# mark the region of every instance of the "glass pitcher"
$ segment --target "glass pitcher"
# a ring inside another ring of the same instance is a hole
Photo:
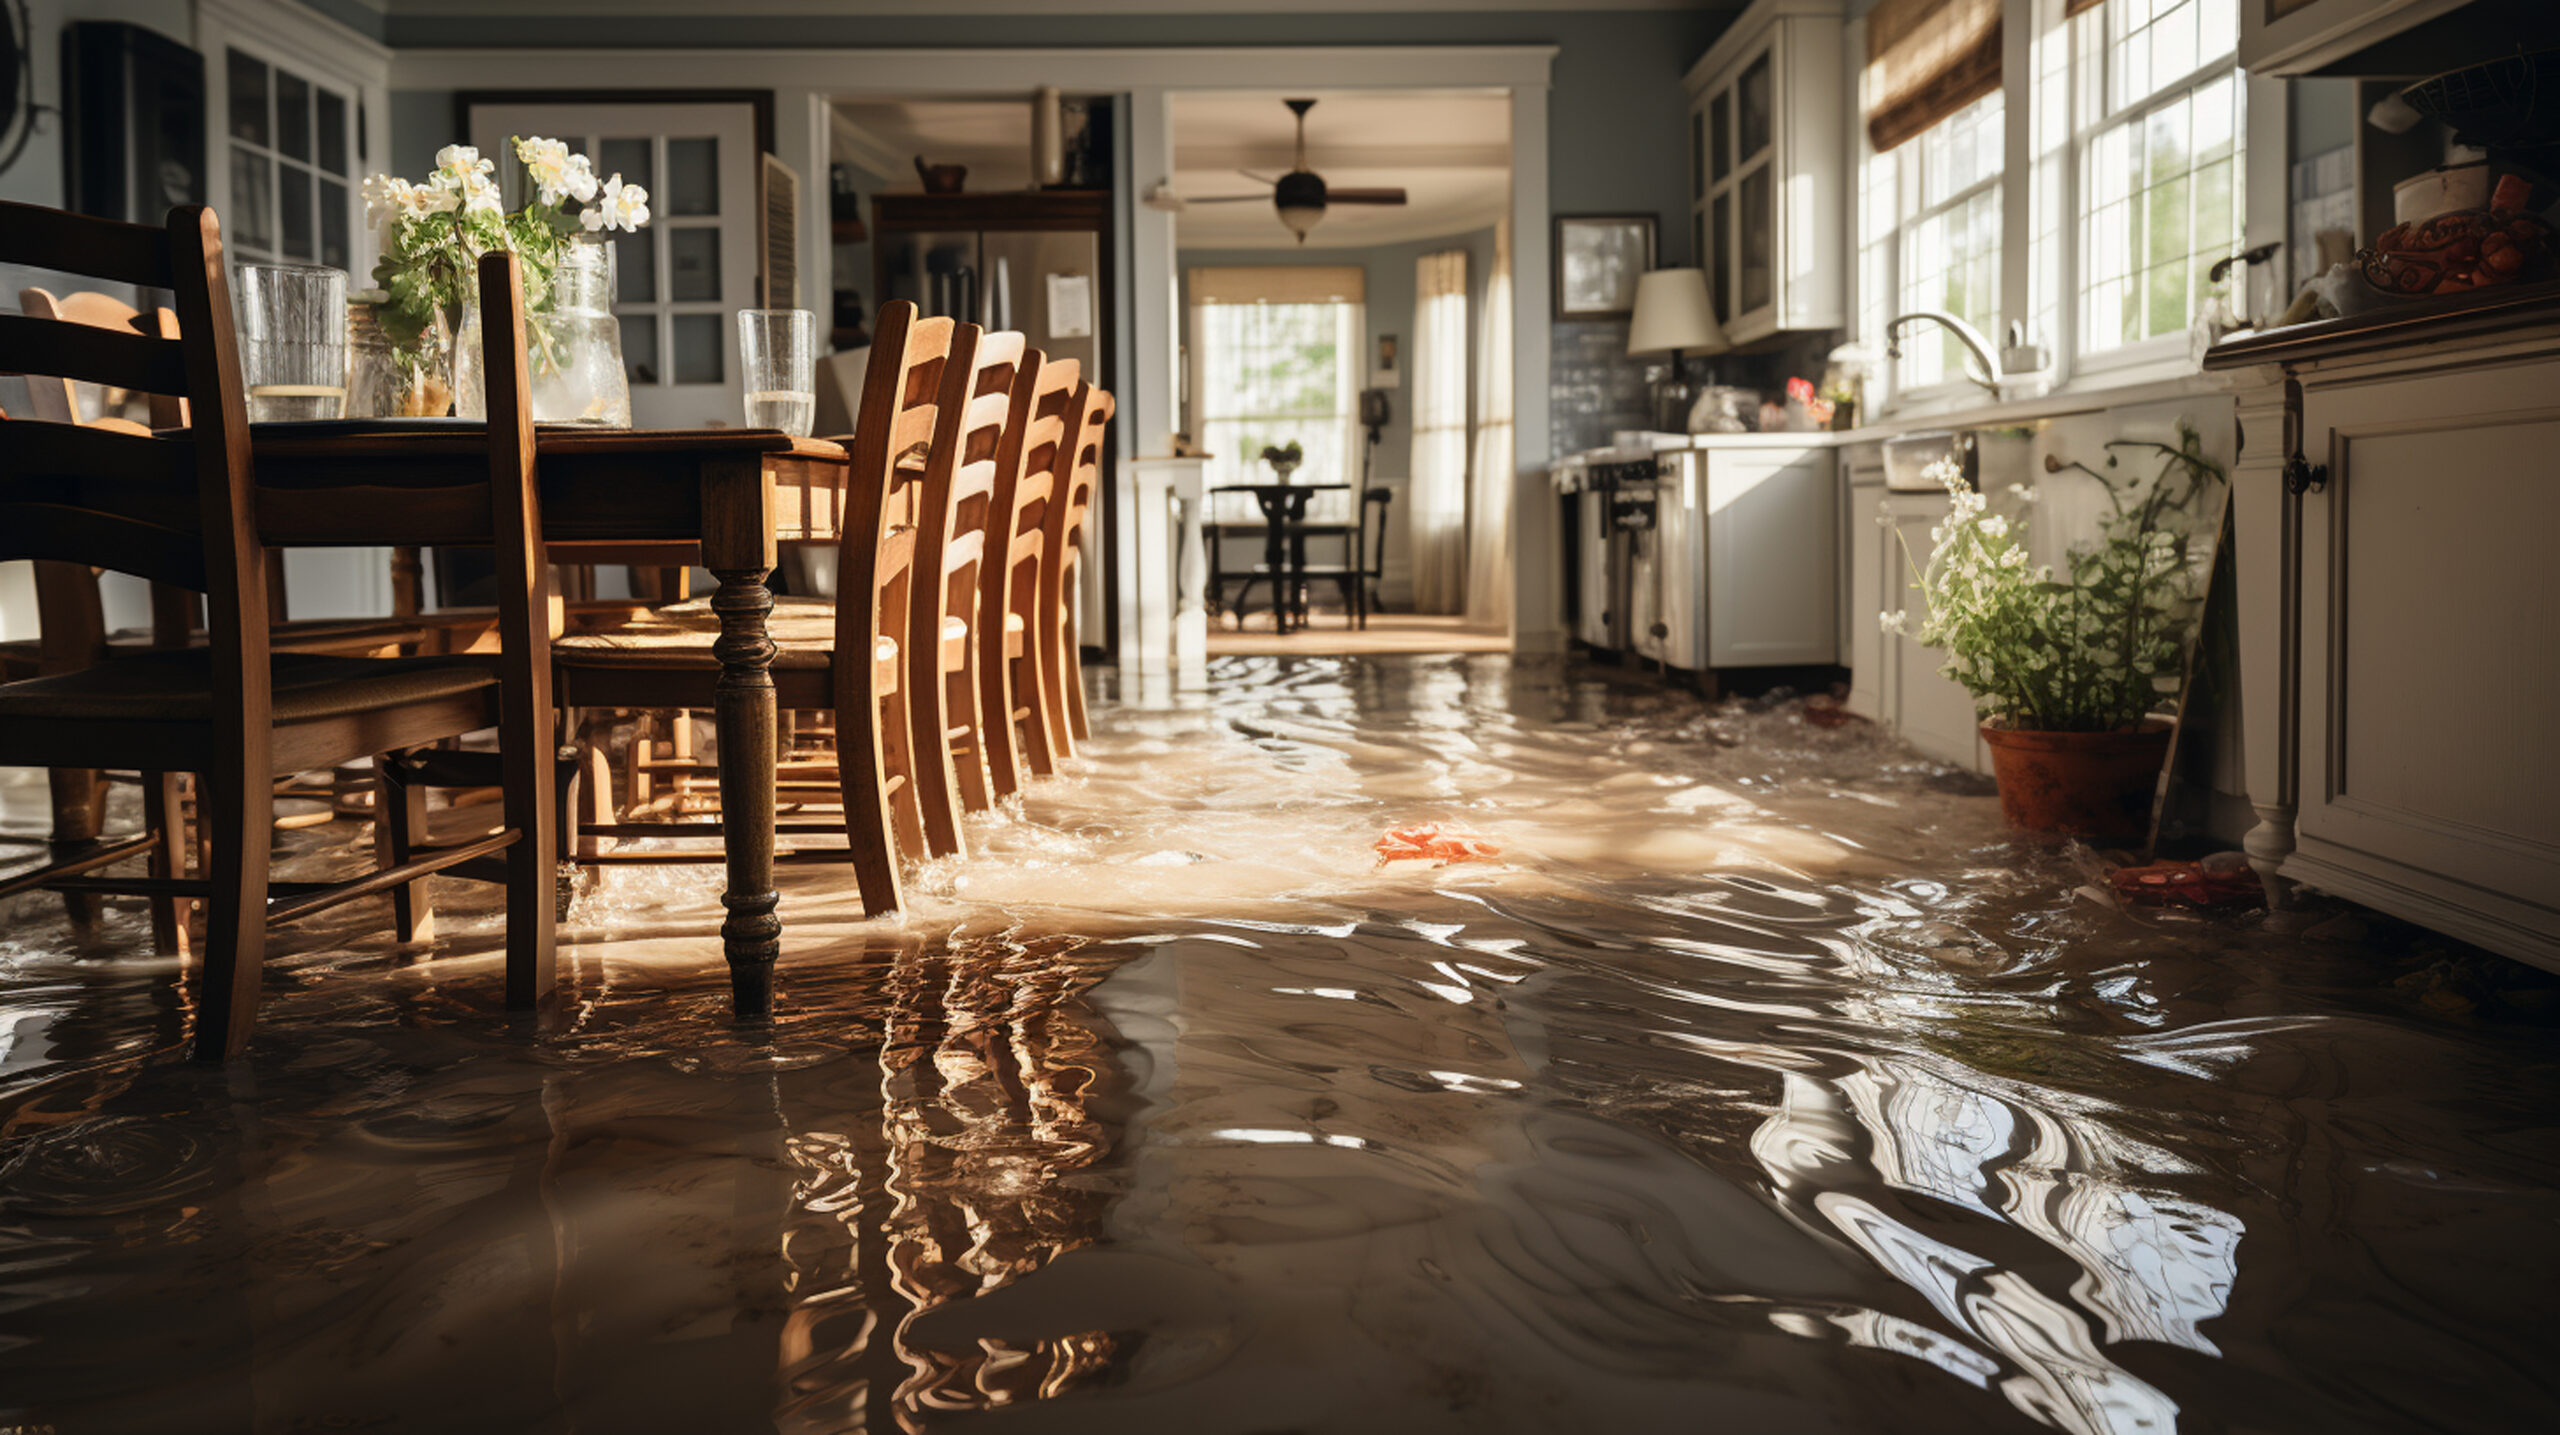
[[[611,312],[616,280],[614,246],[599,237],[581,236],[566,245],[553,279],[550,306],[527,316],[528,367],[534,420],[539,423],[630,427],[630,393],[619,340],[619,324]],[[486,418],[480,311],[476,302],[467,311],[456,357],[458,413],[468,418]]]

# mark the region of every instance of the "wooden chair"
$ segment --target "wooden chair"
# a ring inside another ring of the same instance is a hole
[[[1347,626],[1365,630],[1373,604],[1373,595],[1383,584],[1388,518],[1394,491],[1387,486],[1372,486],[1362,493],[1352,524],[1309,525],[1305,539],[1335,538],[1343,541],[1344,563],[1298,565],[1296,576],[1303,581],[1334,583],[1344,600]]]
[[[1047,727],[1058,756],[1073,756],[1075,741],[1090,739],[1076,612],[1083,542],[1097,488],[1105,427],[1116,409],[1112,395],[1085,382],[1075,392],[1058,452],[1056,474],[1057,496],[1047,515],[1042,566],[1042,598],[1037,614],[1036,646],[1040,653],[1042,691],[1047,708]]]
[[[981,655],[978,677],[981,737],[993,797],[1001,799],[1022,790],[1029,776],[1054,773],[1057,749],[1049,733],[1037,647],[1031,641],[1041,600],[1050,499],[1056,491],[1059,456],[1080,383],[1080,366],[1074,359],[1049,361],[1035,350],[1025,356],[1014,380],[1013,406],[1021,419],[1009,424],[998,460],[989,502],[989,550],[980,573],[979,625],[990,645]]]
[[[206,594],[209,643],[0,685],[0,762],[200,775],[199,810],[210,837],[205,879],[183,879],[160,853],[176,847],[174,824],[0,882],[0,895],[42,886],[202,899],[209,906],[197,1001],[196,1053],[211,1060],[240,1053],[253,1027],[266,927],[355,899],[433,870],[505,881],[508,888],[507,991],[511,1004],[532,1004],[552,983],[550,722],[530,425],[492,425],[492,472],[481,510],[514,576],[506,602],[515,641],[496,662],[270,655],[266,579],[241,378],[219,227],[210,209],[179,207],[162,230],[0,202],[0,260],[174,291],[182,338],[115,332],[29,315],[0,316],[0,368],[188,397],[191,427],[165,437],[22,419],[0,425],[0,556],[107,567]],[[505,830],[342,882],[270,881],[274,777],[497,725],[510,775]],[[523,392],[521,299],[514,256],[499,254],[483,263],[492,389]],[[89,875],[153,848],[155,875],[141,880]]]
[[[1016,423],[1014,382],[1025,361],[1025,340],[1019,332],[986,333],[964,324],[952,346],[924,483],[917,549],[926,577],[913,585],[910,631],[919,638],[910,673],[911,722],[919,804],[927,847],[934,855],[965,856],[961,812],[988,810],[993,804],[981,755],[978,590],[987,542],[990,501],[1007,433]]]
[[[837,750],[822,763],[784,762],[785,787],[827,774],[844,805],[836,823],[783,822],[779,834],[844,834],[846,849],[798,849],[785,856],[852,860],[867,913],[887,913],[904,907],[901,861],[928,855],[919,800],[910,680],[913,573],[921,508],[957,325],[948,318],[921,318],[912,302],[883,306],[850,453],[835,601],[783,598],[769,617],[778,708],[833,711]],[[622,627],[565,637],[553,647],[560,702],[571,708],[709,709],[720,666],[713,652],[719,621],[708,600],[664,607]],[[717,822],[601,823],[589,830],[597,838],[721,835]],[[615,860],[695,860],[688,853],[610,853]],[[609,854],[589,849],[579,859],[598,861]],[[932,657],[915,666],[930,681]]]

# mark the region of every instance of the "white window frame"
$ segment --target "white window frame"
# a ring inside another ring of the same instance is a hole
[[[2028,343],[2043,347],[2050,365],[2043,378],[2048,391],[2116,387],[2194,375],[2184,331],[2083,354],[2080,350],[2081,282],[2085,266],[2080,179],[2088,141],[2111,126],[2230,74],[2244,88],[2237,147],[2283,132],[2264,118],[2267,104],[2281,105],[2280,87],[2243,75],[2234,56],[2213,56],[2179,79],[2099,117],[2083,119],[2063,0],[2003,0],[2004,165],[1989,182],[2003,185],[1998,331],[1985,334],[1999,352],[2011,322],[2023,323]],[[1900,311],[1904,233],[1924,214],[1896,214],[1880,275],[1870,275],[1865,262],[1868,233],[1866,166],[1878,160],[1861,124],[1853,125],[1855,171],[1844,188],[1858,219],[1852,231],[1853,334],[1881,360],[1884,320]],[[1883,364],[1877,412],[1956,407],[1977,388],[1962,378],[1906,390],[1893,387],[1894,365]],[[2258,207],[2251,191],[2262,191],[2285,171],[2282,153],[2244,166],[2233,196],[2245,237]],[[1980,189],[1977,185],[1927,212],[1954,205]],[[1849,48],[1858,53],[1860,21],[1853,27]]]
[[[2234,51],[2210,57],[2172,81],[2157,85],[2145,96],[2102,111],[2104,76],[2090,76],[2099,87],[2096,101],[2082,85],[2084,76],[2071,42],[2072,19],[2064,16],[2064,0],[2032,0],[2038,61],[2049,59],[2046,44],[2056,48],[2065,92],[2057,107],[2066,119],[2050,147],[2038,135],[2036,148],[2051,148],[2059,164],[2052,173],[2037,173],[2037,181],[2059,186],[2053,196],[2037,195],[2037,204],[2060,204],[2059,250],[2052,258],[2062,284],[2051,320],[2054,328],[2048,344],[2064,374],[2094,378],[2133,370],[2154,371],[2166,365],[2187,373],[2188,338],[2184,329],[2095,350],[2084,349],[2082,332],[2088,247],[2083,189],[2086,157],[2097,136],[2228,77],[2241,93],[2241,111],[2233,130],[2235,174],[2231,201],[2246,234],[2248,191],[2248,116],[2256,105]],[[2234,36],[2248,0],[2229,0],[2234,6]],[[2092,26],[2104,23],[2104,7],[2083,18]],[[2029,77],[2031,87],[2045,83],[2045,64]],[[2280,154],[2269,161],[2283,167]]]
[[[1869,231],[1862,208],[1869,199],[1864,179],[1871,165],[1892,164],[1895,219],[1883,239],[1880,306],[1860,292],[1860,329],[1871,323],[1877,328],[1865,335],[1881,358],[1883,350],[1882,322],[1903,311],[1904,252],[1912,231],[1925,222],[1969,204],[1986,193],[2001,193],[2002,263],[1995,284],[1999,297],[1991,326],[1985,333],[1997,353],[2003,331],[2014,314],[2005,258],[2015,213],[2007,166],[1996,168],[1935,204],[1919,208],[1905,208],[1903,196],[1919,194],[1925,132],[1882,154],[1872,150],[1863,122],[1853,126],[1858,132],[1859,179],[1854,189],[1861,220],[1854,232],[1852,266],[1862,278]],[[1882,383],[1889,396],[1887,407],[1918,406],[1957,398],[1979,389],[1962,371],[1936,382],[1905,388],[1899,386],[1897,361],[1882,358]],[[2002,94],[2004,136],[2014,131],[2014,94]],[[1907,330],[1903,341],[1938,340],[1923,330]]]
[[[1214,307],[1246,307],[1190,303],[1189,393],[1193,408],[1192,422],[1200,440],[1207,445],[1209,423],[1263,419],[1335,419],[1340,432],[1339,460],[1344,470],[1339,481],[1358,487],[1357,457],[1358,393],[1365,376],[1362,369],[1366,331],[1365,300],[1322,301],[1335,312],[1338,361],[1333,414],[1239,414],[1211,416],[1206,412],[1212,347],[1207,328],[1207,311]],[[1310,515],[1322,519],[1334,517],[1333,508],[1347,508],[1350,493],[1318,494],[1311,502]],[[1212,521],[1259,523],[1259,513],[1221,512],[1212,504]],[[1253,455],[1234,455],[1244,474],[1252,475],[1259,460]],[[1223,480],[1212,474],[1212,487],[1221,481],[1272,481],[1266,470],[1259,477],[1237,480],[1232,473]],[[1228,459],[1211,445],[1214,459]],[[1313,308],[1320,301],[1306,301]]]
[[[366,223],[361,191],[364,178],[380,170],[388,152],[391,51],[324,15],[289,0],[195,0],[195,47],[205,56],[207,120],[207,202],[220,217],[229,209],[232,189],[228,52],[236,49],[273,67],[281,66],[312,83],[337,90],[348,99],[348,217],[350,288],[368,288],[378,253],[377,237]]]

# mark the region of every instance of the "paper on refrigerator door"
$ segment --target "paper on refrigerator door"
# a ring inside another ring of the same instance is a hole
[[[1052,339],[1084,338],[1093,335],[1092,282],[1090,275],[1071,273],[1052,273],[1047,276],[1048,337]]]

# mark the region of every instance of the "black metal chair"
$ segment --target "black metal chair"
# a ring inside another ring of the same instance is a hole
[[[1332,582],[1344,598],[1351,626],[1365,631],[1369,614],[1382,590],[1388,514],[1394,490],[1382,485],[1369,487],[1362,495],[1351,524],[1306,525],[1293,541],[1293,545],[1315,538],[1339,537],[1345,541],[1345,561],[1338,565],[1296,565],[1295,577],[1301,587],[1308,582]]]

